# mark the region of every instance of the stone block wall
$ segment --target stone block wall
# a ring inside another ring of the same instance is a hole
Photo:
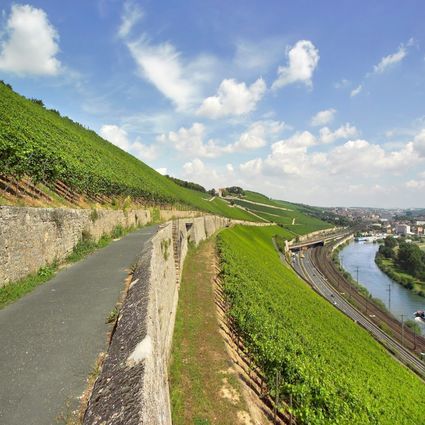
[[[67,257],[81,238],[83,231],[89,232],[96,241],[104,234],[109,234],[117,224],[126,227],[147,224],[150,220],[150,212],[146,210],[135,210],[126,212],[111,210],[90,210],[76,209],[9,207],[0,207],[0,287],[20,279],[57,260],[61,261]]]
[[[173,244],[173,224],[169,222],[161,227],[148,244],[138,263],[126,300],[120,314],[116,328],[101,375],[95,385],[84,421],[84,425],[142,425],[171,425],[171,416],[168,380],[168,369],[178,298],[179,286]],[[189,219],[179,219],[175,223],[178,232],[174,234],[178,242],[179,259],[182,265],[188,249],[188,240],[196,245],[223,227],[231,225],[231,220],[214,216],[206,216]]]

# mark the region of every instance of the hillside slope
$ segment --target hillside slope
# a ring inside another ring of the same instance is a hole
[[[61,117],[57,111],[47,110],[40,101],[30,100],[16,93],[6,84],[0,82],[0,177],[12,177],[18,180],[24,177],[29,177],[34,185],[43,183],[54,190],[58,180],[71,192],[85,195],[94,199],[98,196],[115,197],[130,197],[138,202],[149,205],[183,205],[237,219],[259,221],[256,217],[243,210],[232,208],[225,202],[219,199],[209,202],[209,194],[184,188],[163,176],[136,158],[98,136],[95,132],[86,128],[66,117]]]
[[[244,195],[239,198],[232,198],[232,201],[237,205],[268,221],[273,222],[288,230],[298,235],[306,234],[314,231],[321,230],[332,227],[332,225],[312,215],[317,209],[313,207],[308,211],[301,209],[299,205],[282,201],[273,200],[259,193],[250,191],[245,191]]]
[[[287,401],[292,397],[294,413],[299,424],[416,424],[425,423],[425,411],[423,407],[423,382],[415,375],[390,356],[388,352],[363,329],[348,318],[315,292],[290,269],[282,264],[270,238],[276,234],[286,238],[292,237],[279,227],[249,228],[245,226],[237,226],[220,233],[218,237],[225,296],[230,306],[229,313],[245,345],[264,374],[273,397]],[[276,391],[276,377],[278,373],[280,384]]]

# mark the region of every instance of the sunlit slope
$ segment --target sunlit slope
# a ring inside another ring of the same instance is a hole
[[[245,196],[240,199],[233,199],[235,203],[251,211],[263,218],[267,220],[283,226],[294,233],[301,235],[331,227],[332,225],[316,218],[308,215],[301,211],[299,206],[291,203],[272,200],[257,192],[245,191]]]
[[[80,194],[116,196],[130,196],[134,199],[151,204],[183,204],[213,213],[221,214],[233,218],[258,221],[258,219],[247,212],[230,206],[222,200],[216,199],[210,203],[208,194],[180,187],[139,160],[98,136],[94,131],[89,130],[54,111],[48,110],[38,103],[29,100],[17,94],[4,84],[0,82],[0,174],[20,178],[24,176],[30,177],[36,183],[41,182],[52,185],[55,181],[60,180],[72,190]]]
[[[317,294],[288,268],[282,265],[271,241],[271,237],[278,233],[285,237],[292,237],[280,227],[252,228],[238,226],[220,233],[218,239],[225,293],[230,305],[230,313],[246,345],[265,375],[274,398],[276,374],[280,374],[279,399],[286,400],[292,395],[297,422],[302,424],[425,424],[425,410],[423,406],[424,384],[419,378],[391,357],[368,333],[345,316]]]

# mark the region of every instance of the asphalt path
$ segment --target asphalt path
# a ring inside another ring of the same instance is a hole
[[[14,303],[0,310],[0,425],[45,425],[63,423],[58,417],[67,414],[68,406],[78,406],[77,400],[86,387],[86,381],[99,353],[107,348],[107,327],[106,320],[118,299],[130,267],[136,261],[144,245],[156,231],[156,226],[143,228],[124,237],[97,251],[83,260],[61,271],[52,279]]]

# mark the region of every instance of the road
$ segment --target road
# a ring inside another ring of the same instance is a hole
[[[425,363],[396,341],[385,333],[367,317],[360,312],[347,301],[341,295],[326,279],[312,261],[312,250],[307,250],[303,258],[297,254],[292,260],[292,266],[301,277],[305,280],[320,294],[340,310],[367,330],[391,352],[400,361],[412,369],[420,376],[425,377]]]
[[[86,388],[86,380],[99,353],[107,348],[107,334],[108,326],[105,322],[118,299],[130,266],[136,261],[145,243],[156,231],[157,226],[150,226],[134,232],[98,251],[81,261],[61,271],[51,280],[0,311],[0,425],[46,425],[59,423],[58,416],[67,413],[67,404],[76,407],[78,398]]]

